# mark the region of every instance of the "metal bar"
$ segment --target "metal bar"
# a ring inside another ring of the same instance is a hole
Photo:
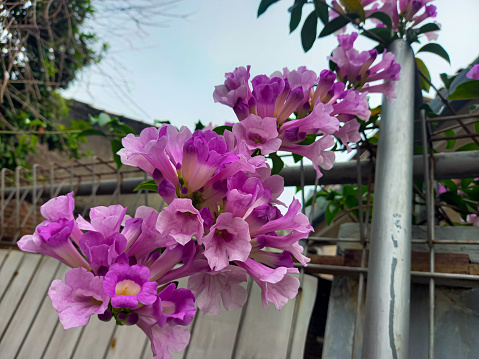
[[[14,237],[15,238],[19,237],[18,236],[18,232],[20,227],[20,171],[22,167],[18,165],[15,169],[15,180],[16,196],[15,194],[16,208],[15,215],[16,231]]]
[[[439,154],[435,154],[435,176],[436,180],[445,179],[472,178],[479,177],[479,151],[467,151],[463,152],[455,152]],[[356,163],[352,162],[345,163],[337,163],[330,171],[324,171],[324,175],[318,180],[318,185],[339,184],[357,184]],[[279,174],[285,178],[285,186],[295,186],[299,185],[298,176],[298,166],[284,168]],[[103,180],[97,184],[97,195],[105,195],[114,193],[117,184],[117,180]],[[134,188],[145,181],[143,176],[137,178],[125,179],[121,185],[121,194],[127,194],[133,193]],[[424,172],[422,161],[422,155],[413,156],[413,180],[423,180]],[[313,166],[304,166],[305,185],[314,185],[316,177],[316,172]],[[76,194],[78,196],[90,195],[96,186],[92,186],[92,182],[84,182],[79,185]],[[362,181],[367,181],[368,171],[374,171],[374,167],[368,159],[361,162]],[[63,195],[70,192],[70,184],[56,184],[55,187],[59,186],[61,189],[58,195]],[[42,198],[49,198],[48,192],[52,191],[51,185],[47,185]],[[4,189],[6,196],[15,191],[13,187],[8,187]],[[20,186],[20,192],[30,190],[32,186]]]
[[[366,254],[366,236],[364,222],[365,218],[364,217],[363,203],[362,192],[362,178],[360,158],[360,149],[358,145],[357,152],[357,158],[356,162],[357,168],[358,196],[359,229],[361,248],[361,260],[360,267],[363,268],[365,267]],[[356,359],[356,351],[355,349],[357,345],[359,326],[361,315],[361,309],[364,293],[364,282],[365,278],[364,273],[360,273],[358,281],[358,291],[356,309],[354,324],[353,338],[352,351],[352,359]]]
[[[420,114],[422,131],[422,141],[424,164],[424,170],[425,174],[424,179],[426,195],[427,225],[427,237],[430,254],[430,272],[434,273],[435,269],[434,233],[435,218],[434,213],[435,206],[434,189],[434,157],[432,145],[432,139],[429,139],[429,147],[427,142],[427,134],[425,110],[421,110]],[[429,343],[428,347],[429,359],[434,359],[434,322],[435,300],[435,283],[434,278],[429,278]],[[427,150],[429,148],[429,157]]]
[[[401,66],[401,77],[394,87],[397,97],[389,101],[383,99],[382,115],[376,167],[374,207],[370,238],[369,274],[366,295],[366,308],[363,335],[362,358],[374,359],[407,358],[408,354],[410,288],[411,254],[412,177],[413,142],[415,77],[416,66],[413,53],[409,45],[404,40],[396,40],[389,47],[390,51],[396,55],[396,60]]]
[[[427,118],[426,121],[427,122],[449,121],[455,120],[462,119],[476,118],[479,117],[479,112],[474,112],[476,113],[467,114],[455,115],[451,116],[447,116],[432,118]]]
[[[430,138],[430,141],[435,141],[433,142],[440,141],[445,141],[455,139],[463,139],[468,138],[479,137],[479,134],[462,134],[464,135],[448,136],[444,136],[440,137]]]
[[[33,225],[36,226],[37,224],[37,203],[38,199],[37,194],[37,171],[38,165],[36,162],[32,167],[32,171],[33,181],[32,186],[33,184],[33,189],[32,193],[33,199],[32,203],[33,209]]]
[[[5,201],[5,176],[6,168],[2,168],[0,172],[1,176],[1,184],[0,193],[1,197],[0,210],[0,241],[3,237],[4,229],[5,228],[4,223],[4,210],[6,206],[4,203]]]
[[[434,136],[443,133],[448,130],[455,129],[461,126],[457,124],[453,125],[452,125],[445,127],[441,128],[440,130],[434,131],[431,134],[431,136]],[[474,120],[466,123],[466,125],[471,125],[476,123],[479,122],[479,120]]]

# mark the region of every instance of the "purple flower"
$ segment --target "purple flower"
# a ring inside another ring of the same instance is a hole
[[[355,143],[361,140],[361,136],[359,132],[360,125],[354,118],[344,124],[339,130],[334,133],[335,137],[341,140],[341,141],[346,147],[348,152],[352,151],[348,143]]]
[[[261,243],[261,247],[275,248],[287,251],[283,253],[291,254],[302,264],[306,266],[311,259],[303,255],[304,250],[302,246],[297,242],[300,240],[306,238],[308,234],[294,230],[284,236],[280,236],[268,234],[259,235],[257,240]],[[256,253],[255,255],[251,255],[251,257],[257,260],[270,266],[275,267],[280,265],[273,265],[270,263],[264,261],[263,257],[259,257]],[[283,264],[282,266],[289,267]]]
[[[251,250],[249,230],[248,223],[241,218],[235,217],[230,213],[226,212],[219,215],[216,222],[211,228],[210,233],[203,238],[199,243],[205,245],[205,250],[204,254],[207,259],[211,269],[219,271],[227,266],[231,260],[241,261],[245,261]]]
[[[384,51],[381,61],[375,65],[373,64],[378,54],[377,50],[364,51],[360,53],[354,49],[353,45],[358,36],[358,33],[353,33],[350,35],[339,35],[338,39],[340,46],[334,50],[332,56],[327,57],[337,65],[335,70],[338,74],[339,79],[343,82],[351,85],[357,90],[366,92],[365,83],[381,80],[395,81],[399,80],[400,65],[396,61],[395,55],[386,51]]]
[[[319,102],[314,107],[312,112],[307,116],[298,120],[289,121],[283,124],[280,129],[281,136],[280,136],[283,141],[283,145],[287,145],[296,142],[301,142],[304,138],[300,138],[294,139],[288,138],[288,133],[285,131],[290,131],[293,129],[297,129],[297,133],[312,134],[322,133],[323,134],[331,134],[339,129],[339,122],[336,118],[331,116],[333,110],[333,106]]]
[[[250,177],[243,172],[238,172],[229,178],[227,182],[228,189],[227,196],[226,212],[230,213],[235,217],[247,217],[250,212],[257,207],[269,203],[271,199],[271,191],[267,189],[264,189],[260,179],[255,177]]]
[[[175,187],[179,187],[179,183],[176,165],[181,166],[181,162],[175,162],[181,160],[172,155],[173,152],[178,155],[175,151],[179,145],[182,147],[187,138],[191,137],[191,133],[187,129],[182,127],[179,132],[174,126],[166,125],[159,129],[153,127],[144,129],[138,138],[131,133],[122,139],[123,148],[118,153],[123,163],[132,166],[139,167],[153,177],[155,170],[158,170],[161,177],[166,179],[172,183]],[[171,157],[168,155],[167,148],[170,152]]]
[[[103,278],[95,276],[84,268],[75,268],[68,271],[65,276],[65,283],[60,280],[54,280],[49,288],[48,295],[52,299],[52,304],[59,314],[59,318],[65,330],[66,329],[88,324],[90,317],[94,314],[103,314],[108,308],[109,299],[103,290],[102,282]]]
[[[262,303],[265,308],[268,306],[268,302],[272,302],[276,307],[279,310],[291,299],[295,297],[298,291],[299,285],[299,280],[293,276],[287,275],[290,273],[299,273],[298,269],[292,268],[279,267],[275,269],[270,268],[249,258],[244,262],[236,262],[237,265],[246,270],[261,288]]]
[[[60,219],[56,222],[45,221],[37,227],[33,235],[24,235],[17,243],[20,249],[27,252],[39,253],[47,255],[57,259],[63,263],[71,267],[83,267],[90,270],[89,265],[80,254],[72,243],[69,238],[74,227],[74,220]]]
[[[155,359],[172,359],[172,356],[170,352],[179,352],[185,349],[188,344],[190,337],[190,333],[188,329],[183,327],[167,324],[163,327],[160,327],[156,322],[154,318],[140,316],[137,324],[145,333],[151,341],[151,348]]]
[[[376,9],[377,11],[384,12],[391,17],[393,24],[393,29],[398,32],[400,28],[403,32],[399,36],[404,36],[410,28],[413,28],[417,26],[427,19],[434,18],[437,16],[436,7],[433,5],[427,4],[433,0],[403,0],[397,1],[387,0],[383,0],[383,6]],[[429,32],[424,34],[428,36]]]
[[[310,145],[290,145],[282,146],[281,150],[287,151],[298,154],[310,159],[312,161],[317,173],[317,177],[319,178],[323,175],[319,169],[321,167],[327,170],[331,169],[333,165],[335,157],[334,152],[326,150],[334,145],[334,141],[333,137],[328,135],[329,136],[324,136]]]
[[[51,199],[44,204],[40,207],[40,211],[43,217],[52,222],[56,222],[60,219],[74,220],[73,212],[75,208],[75,202],[73,196],[73,192],[71,192],[66,195],[61,196]]]
[[[164,236],[168,235],[174,238],[174,240],[182,245],[184,245],[191,240],[193,236],[198,240],[202,237],[204,232],[203,225],[204,221],[199,212],[192,204],[192,200],[188,198],[177,198],[159,214],[156,225],[157,230]]]
[[[262,155],[266,155],[277,151],[281,144],[281,140],[277,138],[278,134],[277,127],[277,122],[276,118],[268,117],[262,118],[253,114],[251,114],[240,122],[235,124],[233,128],[233,132],[238,140],[238,146],[240,149],[240,153],[250,156],[255,150],[259,149]]]
[[[257,115],[263,118],[268,117],[273,117],[275,113],[275,106],[277,97],[282,93],[285,87],[285,82],[282,78],[278,77],[269,78],[268,76],[264,75],[257,75],[252,81],[253,90],[252,95],[256,101],[256,105]]]
[[[339,119],[343,122],[347,122],[355,116],[367,122],[371,113],[367,99],[367,93],[363,93],[361,94],[357,91],[347,90],[342,94],[341,101],[337,102],[333,104],[333,111],[330,115],[338,115]],[[388,83],[393,84],[390,80]],[[368,90],[371,88],[369,86]]]
[[[171,283],[158,294],[156,302],[150,306],[145,306],[135,311],[139,316],[146,314],[153,315],[156,319],[159,326],[163,327],[168,323],[174,325],[181,325],[185,326],[190,324],[193,320],[196,311],[195,304],[195,298],[191,290],[182,288],[176,288],[176,284]]]
[[[233,108],[238,102],[238,100],[243,100],[246,104],[251,96],[251,92],[249,88],[248,81],[250,77],[249,71],[251,66],[248,65],[247,68],[242,67],[238,67],[232,72],[225,74],[226,79],[223,85],[215,86],[215,90],[213,96],[215,102],[219,102]]]
[[[162,284],[189,274],[188,270],[197,252],[197,246],[194,241],[190,241],[184,245],[184,246],[173,241],[175,244],[166,248],[156,260],[148,264],[151,274],[150,281],[157,281]],[[183,262],[183,266],[173,269],[178,263]],[[185,275],[176,275],[176,273],[180,273]]]
[[[148,254],[157,248],[164,247],[166,244],[166,238],[161,233],[156,230],[156,225],[158,217],[158,212],[146,206],[140,206],[137,210],[135,215],[136,219],[142,218],[141,223],[141,232],[135,241],[127,251],[128,257],[135,257],[139,263],[149,255]]]
[[[152,304],[156,301],[158,283],[154,282],[150,282],[150,271],[147,267],[140,265],[134,265],[130,267],[128,264],[120,263],[115,263],[110,267],[108,272],[105,276],[103,282],[103,288],[106,294],[111,297],[111,303],[114,308],[124,308],[135,309],[139,303],[147,305]]]
[[[274,253],[262,250],[253,250],[250,255],[250,257],[259,262],[273,268],[283,267],[292,268],[293,266],[293,261],[290,252],[285,251],[282,253]]]
[[[256,207],[246,219],[246,220],[249,225],[250,229],[250,233],[256,232],[259,228],[263,226],[269,222],[281,217],[282,217],[280,210],[278,208],[268,204]],[[273,229],[269,231],[274,231],[274,227]]]
[[[470,71],[466,73],[466,77],[472,79],[479,80],[479,64],[477,64],[473,66]]]
[[[255,236],[272,232],[284,230],[294,230],[306,234],[312,231],[313,229],[308,220],[307,216],[301,213],[301,203],[296,199],[293,200],[286,213],[283,217],[275,211],[271,213],[271,209],[266,211],[265,218],[269,220],[263,225],[257,229],[251,231],[251,236]]]
[[[74,219],[73,212],[75,208],[75,202],[73,196],[73,192],[69,192],[67,195],[59,196],[48,201],[40,207],[40,211],[42,215],[46,219],[51,222],[55,222],[61,219],[65,219],[69,221]],[[82,234],[81,231],[75,223],[73,227],[71,237],[77,245]]]
[[[287,67],[283,69],[283,78],[288,81],[290,88],[293,89],[290,94],[284,108],[287,108],[288,102],[292,96],[299,101],[294,101],[295,106],[292,110],[288,109],[284,114],[285,118],[278,119],[280,124],[294,111],[298,112],[298,117],[304,117],[310,109],[309,99],[313,86],[317,84],[317,75],[314,71],[308,70],[305,66],[301,66],[296,70],[289,71]],[[293,93],[297,90],[301,90],[300,92],[301,96],[298,95],[294,96]]]
[[[124,208],[120,205],[113,205],[108,207],[100,206],[91,208],[90,213],[90,222],[88,222],[80,216],[78,217],[77,222],[80,228],[84,230],[100,232],[104,237],[108,237],[116,233],[119,233],[121,225],[129,218],[129,216],[125,217],[127,208]]]
[[[96,275],[104,275],[106,271],[117,259],[120,255],[124,253],[127,245],[127,241],[124,235],[117,233],[105,238],[101,233],[93,231],[89,231],[82,236],[79,246],[82,252],[91,266]]]
[[[192,291],[196,298],[196,302],[199,308],[206,314],[218,315],[221,311],[221,302],[226,310],[232,311],[242,307],[247,299],[247,292],[239,283],[245,282],[247,278],[245,270],[236,266],[229,265],[220,271],[200,271],[190,276],[188,280],[188,288]]]

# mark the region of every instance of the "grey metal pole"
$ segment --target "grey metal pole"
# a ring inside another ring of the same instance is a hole
[[[401,66],[400,80],[396,83],[395,90],[397,97],[389,102],[383,99],[383,105],[375,179],[375,196],[370,243],[369,270],[367,284],[365,320],[363,334],[362,358],[369,359],[408,358],[410,284],[411,248],[412,180],[414,104],[415,60],[410,46],[402,40],[397,40],[391,44],[390,49],[396,56],[396,60]]]

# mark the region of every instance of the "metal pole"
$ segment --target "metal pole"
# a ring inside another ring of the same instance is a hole
[[[384,99],[377,156],[375,182],[375,197],[371,233],[369,267],[366,298],[366,306],[362,358],[367,359],[407,358],[408,352],[411,261],[412,176],[414,108],[414,87],[416,66],[412,50],[408,44],[400,39],[391,44],[390,49],[396,56],[396,60],[401,66],[400,80],[396,83],[395,90],[397,97],[388,102]]]

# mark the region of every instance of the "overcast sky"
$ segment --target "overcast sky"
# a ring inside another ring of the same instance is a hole
[[[187,125],[191,127],[199,118],[205,123],[221,124],[235,119],[233,111],[224,105],[214,103],[212,97],[214,86],[223,83],[225,73],[239,66],[251,65],[252,77],[258,74],[269,74],[284,67],[292,69],[304,65],[318,73],[327,66],[326,58],[337,44],[334,36],[318,40],[306,55],[301,46],[299,29],[289,36],[289,14],[286,9],[293,4],[293,0],[282,0],[272,6],[259,18],[255,18],[259,0],[207,0],[203,1],[181,0],[169,12],[176,14],[188,14],[186,18],[173,18],[157,16],[145,17],[145,21],[156,26],[145,25],[142,32],[132,23],[124,23],[123,36],[112,35],[104,25],[94,27],[102,39],[111,45],[109,53],[101,63],[83,71],[76,82],[63,94],[67,97],[86,102],[98,108],[148,122],[154,119],[169,120],[176,126]],[[450,54],[452,66],[435,55],[419,54],[428,66],[436,84],[440,85],[439,72],[453,73],[458,68],[466,65],[479,55],[477,36],[479,32],[478,16],[479,0],[437,0],[433,2],[438,8],[438,19],[443,28],[438,40]],[[363,38],[361,44],[368,50],[373,43]],[[311,10],[305,5],[303,19]]]

